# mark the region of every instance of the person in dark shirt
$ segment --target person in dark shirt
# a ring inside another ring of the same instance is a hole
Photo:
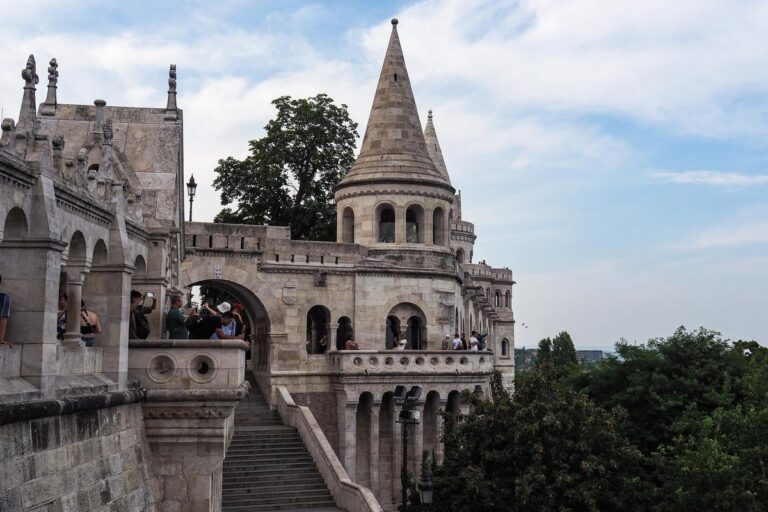
[[[169,339],[186,339],[190,336],[186,326],[186,319],[181,310],[183,299],[179,294],[171,298],[171,307],[166,315],[166,328],[169,334]]]
[[[0,292],[0,345],[7,345],[12,347],[14,345],[10,341],[5,339],[5,335],[7,326],[8,319],[10,318],[11,304],[11,297],[7,294]],[[2,282],[2,277],[0,274],[0,285]]]

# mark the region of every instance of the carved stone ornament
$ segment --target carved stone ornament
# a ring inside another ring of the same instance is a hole
[[[323,270],[318,270],[314,276],[314,286],[319,287],[327,287],[327,271]]]
[[[287,305],[293,305],[297,303],[298,296],[297,295],[297,286],[295,281],[291,279],[285,283],[282,294],[282,298],[283,302]]]

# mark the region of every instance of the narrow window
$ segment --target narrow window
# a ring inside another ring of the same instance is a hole
[[[193,235],[192,238],[192,246],[195,247],[197,246],[197,235]]]
[[[279,262],[279,254],[276,254],[275,257],[275,262]]]
[[[213,236],[211,235],[209,235],[209,240],[208,247],[211,248],[213,247]]]
[[[394,75],[394,81],[397,82],[398,80],[398,76],[396,72]]]

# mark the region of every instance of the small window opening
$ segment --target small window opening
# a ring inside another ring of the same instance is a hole
[[[276,254],[275,257],[275,262],[279,262],[279,254]]]
[[[241,237],[240,240],[240,249],[243,250],[244,248],[244,237]]]
[[[291,263],[294,263],[294,255],[291,255]]]
[[[305,259],[305,263],[309,263],[310,258],[309,255],[306,255]]]
[[[323,264],[324,264],[324,256],[321,256],[320,259],[320,263]]]
[[[335,264],[338,264],[339,260],[339,258],[337,257],[335,257]]]
[[[211,235],[209,235],[208,247],[211,248],[213,247],[213,236]]]
[[[192,246],[195,247],[197,246],[197,235],[193,235],[192,238]]]
[[[394,81],[398,81],[398,76],[396,72],[394,75]]]

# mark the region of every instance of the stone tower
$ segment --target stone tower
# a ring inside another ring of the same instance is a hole
[[[393,18],[391,35],[382,68],[360,154],[349,173],[341,180],[335,191],[338,218],[337,241],[361,244],[386,257],[392,257],[395,252],[402,258],[409,259],[409,254],[431,252],[449,254],[450,229],[449,214],[455,191],[444,168],[438,168],[429,153],[417,110],[397,31],[397,20]]]

